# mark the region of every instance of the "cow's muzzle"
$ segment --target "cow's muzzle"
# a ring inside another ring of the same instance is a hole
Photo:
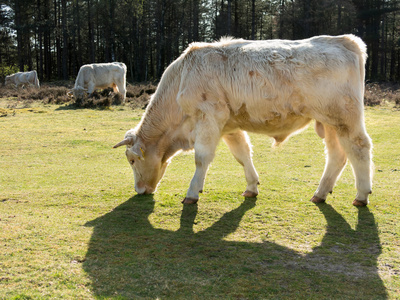
[[[145,194],[152,194],[154,191],[154,189],[144,184],[138,183],[139,184],[135,185],[135,189],[137,193],[142,195]]]

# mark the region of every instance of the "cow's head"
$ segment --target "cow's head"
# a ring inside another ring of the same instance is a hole
[[[73,96],[76,99],[80,99],[84,98],[84,97],[87,93],[87,89],[84,88],[80,86],[77,86],[73,88],[66,94],[71,97]]]
[[[116,148],[125,145],[126,149],[125,153],[127,159],[133,170],[135,182],[135,189],[138,194],[150,194],[154,192],[168,165],[169,161],[164,161],[158,150],[157,145],[150,145],[146,146],[140,138],[135,135],[134,130],[130,130],[125,134],[125,139],[114,146],[113,148]]]

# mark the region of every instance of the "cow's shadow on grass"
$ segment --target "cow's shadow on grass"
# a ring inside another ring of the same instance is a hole
[[[154,196],[135,196],[105,215],[86,224],[94,227],[89,247],[83,266],[91,278],[93,294],[97,297],[115,297],[121,299],[136,299],[142,297],[148,299],[191,299],[267,299],[271,298],[282,299],[387,299],[386,290],[377,272],[377,258],[381,252],[380,242],[374,217],[366,207],[358,209],[358,224],[355,230],[328,204],[319,204],[318,207],[327,220],[327,231],[320,245],[307,255],[301,254],[291,249],[271,242],[255,243],[228,241],[223,238],[236,230],[244,214],[256,205],[255,199],[247,199],[237,208],[227,213],[218,221],[206,230],[194,234],[193,227],[197,213],[197,205],[183,205],[179,230],[173,231],[154,228],[148,219],[154,209]]]

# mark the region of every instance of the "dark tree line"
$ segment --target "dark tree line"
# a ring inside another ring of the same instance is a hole
[[[177,57],[193,41],[212,41],[226,35],[248,39],[298,39],[323,34],[336,35],[346,33],[353,33],[361,37],[367,43],[369,56],[367,68],[367,77],[372,80],[385,80],[396,81],[400,80],[400,0],[199,0],[7,0],[2,2],[0,12],[0,66],[4,69],[30,70],[36,69],[41,80],[70,79],[75,77],[81,65],[86,63],[120,61],[128,66],[128,81],[143,81],[159,79],[165,67]]]

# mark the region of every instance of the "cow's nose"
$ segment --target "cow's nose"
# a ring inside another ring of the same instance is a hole
[[[143,183],[139,182],[139,183],[135,185],[135,189],[138,194],[145,194],[146,192],[146,187]]]
[[[145,194],[152,194],[154,191],[154,189],[146,186],[146,189]]]
[[[151,194],[153,193],[155,189],[149,186],[142,182],[140,182],[135,185],[135,189],[138,194]]]
[[[146,194],[146,189],[144,188],[138,189],[140,188],[135,188],[136,192],[141,195]]]
[[[135,188],[136,192],[141,195],[146,194],[146,195],[148,194],[152,194],[154,191],[155,190],[151,188],[147,188],[146,187],[142,188]]]

